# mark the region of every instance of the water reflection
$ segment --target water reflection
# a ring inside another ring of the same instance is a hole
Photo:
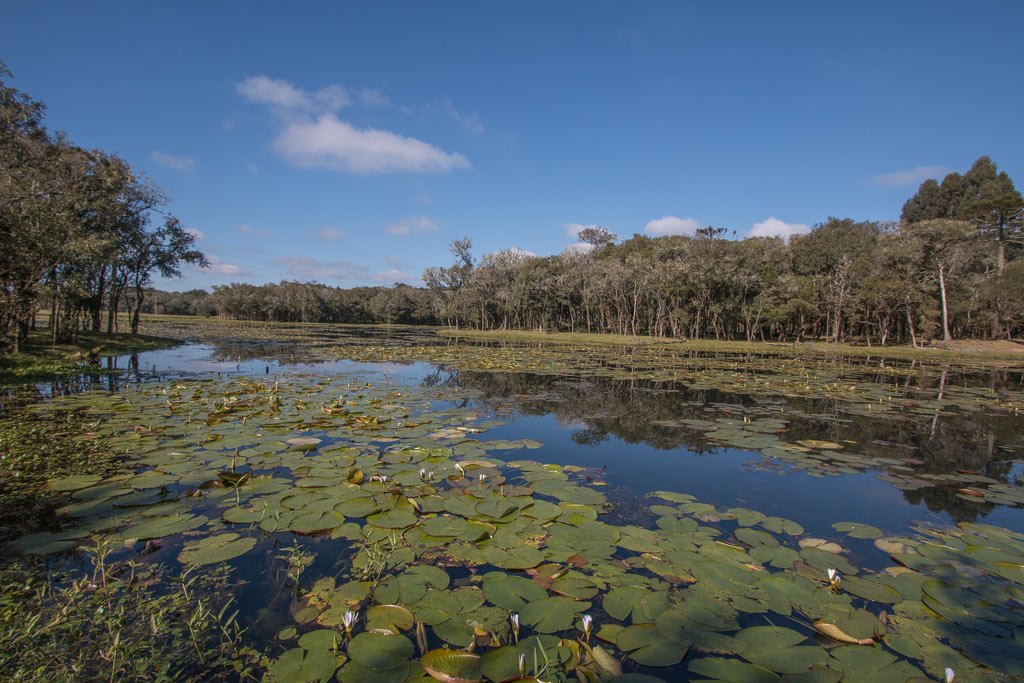
[[[744,396],[716,390],[693,390],[681,383],[614,380],[590,377],[584,380],[540,375],[480,372],[458,372],[445,376],[445,381],[480,391],[484,402],[497,411],[520,416],[551,416],[576,446],[597,447],[596,458],[606,458],[611,449],[601,446],[609,441],[644,446],[661,451],[683,450],[696,455],[722,454],[728,448],[708,438],[707,432],[686,427],[682,419],[704,420],[749,415],[775,415],[787,423],[781,436],[788,442],[815,440],[840,443],[865,456],[902,462],[892,468],[882,465],[870,470],[877,475],[913,473],[914,477],[931,474],[977,473],[999,482],[1019,486],[1022,482],[1020,469],[1014,467],[1014,460],[1024,449],[1024,436],[1019,428],[1020,417],[998,412],[967,412],[945,409],[923,414],[909,410],[890,418],[849,415],[840,399],[784,400],[774,397]],[[959,486],[940,482],[917,489],[898,491],[907,503],[947,515],[954,521],[971,521],[989,517],[999,506],[969,501],[957,495]],[[768,456],[747,461],[746,470],[793,471]],[[855,485],[847,480],[861,475],[843,474],[836,478],[866,494],[863,481]],[[833,483],[807,482],[802,475],[800,485],[832,488]],[[692,461],[672,461],[671,468],[692,468]],[[890,488],[889,484],[872,478],[879,489]],[[855,504],[858,509],[873,503],[870,499]],[[742,489],[735,478],[729,485]],[[929,391],[929,387],[917,386],[917,391]]]

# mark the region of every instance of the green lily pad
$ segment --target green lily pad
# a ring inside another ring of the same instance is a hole
[[[807,640],[808,636],[795,630],[783,627],[769,626],[747,627],[736,634],[735,639],[746,648],[758,649],[775,647],[784,648],[797,645]]]
[[[888,604],[894,604],[900,602],[904,599],[897,590],[876,580],[872,577],[847,576],[842,579],[841,586],[842,590],[870,601]]]
[[[141,522],[125,529],[118,534],[121,538],[130,539],[145,540],[161,538],[178,534],[188,530],[200,527],[209,521],[208,517],[186,514],[182,514],[156,518]]]
[[[421,657],[419,661],[420,665],[434,678],[445,683],[477,683],[483,680],[483,674],[480,667],[480,656],[469,652],[450,650],[446,648],[432,650]]]
[[[207,565],[226,561],[238,557],[252,549],[256,544],[256,538],[242,537],[234,533],[225,533],[207,537],[197,542],[186,545],[179,554],[178,560],[184,564]]]
[[[875,527],[864,524],[852,522],[837,522],[831,525],[836,530],[847,534],[855,538],[872,540],[881,538],[883,535],[882,531]]]
[[[417,523],[418,519],[417,515],[413,511],[396,509],[372,515],[366,518],[366,523],[380,528],[393,529],[401,529],[409,527]]]
[[[484,575],[481,586],[484,595],[489,602],[504,609],[515,612],[521,610],[527,603],[548,597],[547,592],[535,582],[525,578],[500,572],[491,572]]]
[[[531,601],[520,612],[521,623],[541,633],[551,634],[571,628],[577,612],[572,601],[563,597],[549,597]]]
[[[345,643],[345,636],[336,631],[328,629],[319,629],[314,631],[308,632],[301,636],[298,641],[298,645],[309,652],[322,650],[335,652]]]
[[[412,613],[404,607],[399,605],[375,605],[367,610],[365,615],[367,623],[367,630],[389,630],[395,633],[411,629],[414,624],[414,618]]]
[[[741,651],[741,656],[752,663],[778,673],[787,674],[799,674],[807,671],[816,666],[824,667],[828,660],[828,653],[822,648],[816,645],[810,646],[799,645],[786,647],[782,646],[759,645],[757,646],[745,646]]]
[[[717,657],[704,657],[691,662],[688,667],[689,671],[719,681],[727,681],[733,683],[776,683],[781,680],[779,676],[765,668],[736,659],[729,659]]]
[[[90,474],[74,475],[50,480],[47,485],[48,489],[54,491],[75,491],[92,486],[103,479],[100,475]]]
[[[43,532],[23,535],[15,541],[14,546],[21,552],[25,554],[50,554],[64,551],[75,546],[77,540],[87,537],[90,533],[86,529],[74,529],[60,532]]]
[[[406,636],[363,632],[355,636],[349,644],[347,650],[349,657],[354,661],[368,668],[376,670],[387,670],[396,668],[406,664],[415,651],[413,643]]]
[[[663,634],[654,624],[640,624],[624,628],[616,635],[616,644],[619,648],[628,653],[629,657],[639,664],[650,666],[672,666],[679,663],[686,656],[690,645],[667,639]]]
[[[328,683],[333,677],[338,667],[337,657],[331,652],[320,650],[307,652],[302,647],[289,650],[281,655],[269,668],[265,680],[277,683]]]

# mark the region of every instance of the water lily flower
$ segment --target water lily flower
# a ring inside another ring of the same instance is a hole
[[[836,569],[832,568],[828,568],[827,572],[828,578],[830,584],[833,588],[838,589],[842,578],[840,574]]]
[[[481,473],[479,476],[479,480],[480,482],[484,482],[486,480],[487,476],[486,474]]]
[[[514,637],[516,644],[518,641],[520,626],[519,616],[517,613],[513,613],[509,615],[509,619]]]
[[[343,615],[343,623],[347,636],[351,639],[352,631],[358,620],[358,612],[350,610]]]
[[[420,468],[419,471],[419,475],[421,479],[425,480],[426,478],[426,471],[424,468]]]
[[[956,675],[954,670],[950,667],[945,667],[945,683],[953,683]]]
[[[521,677],[525,676],[525,653],[520,653],[518,661],[518,665],[519,673]]]
[[[584,613],[581,617],[582,630],[583,630],[586,641],[589,642],[589,640],[592,628],[592,624],[593,620],[591,615]]]

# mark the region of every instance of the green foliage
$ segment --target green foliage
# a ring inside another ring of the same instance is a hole
[[[170,581],[159,568],[127,566],[109,567],[104,563],[105,548],[95,548],[96,571],[93,576],[78,577],[73,573],[52,575],[42,580],[34,569],[10,565],[0,568],[0,668],[8,680],[47,682],[57,680],[101,680],[118,682],[187,680],[196,681],[236,680],[240,672],[264,666],[262,656],[242,645],[242,633],[229,599],[222,597],[231,578],[222,570],[196,576],[177,577],[183,588],[168,592],[158,581]]]
[[[153,274],[176,277],[181,263],[206,264],[205,256],[194,248],[195,237],[176,218],[163,213],[162,225],[151,227],[155,211],[167,201],[161,192],[123,160],[105,152],[76,147],[65,136],[48,132],[42,124],[43,106],[5,83],[11,74],[0,62],[0,245],[0,342],[18,352],[26,342],[34,314],[44,301],[51,312],[51,333],[54,342],[72,341],[82,326],[99,332],[103,304],[113,313],[130,292],[131,331],[138,332],[138,313]]]

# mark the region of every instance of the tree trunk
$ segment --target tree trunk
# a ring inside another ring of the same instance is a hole
[[[944,266],[940,261],[938,268],[943,325],[943,341],[948,343],[951,339],[949,324],[948,308],[946,288]]]
[[[997,232],[997,275],[1002,275],[1006,264],[1005,233],[1005,227],[1001,224]]]
[[[132,312],[131,310],[130,327],[130,334],[137,337],[138,334],[140,318],[140,314],[144,299],[144,290],[140,287],[135,287],[135,302]]]
[[[913,348],[917,349],[918,345],[913,319],[910,303],[908,298],[906,309],[906,315],[908,324],[908,328],[911,338]]]

